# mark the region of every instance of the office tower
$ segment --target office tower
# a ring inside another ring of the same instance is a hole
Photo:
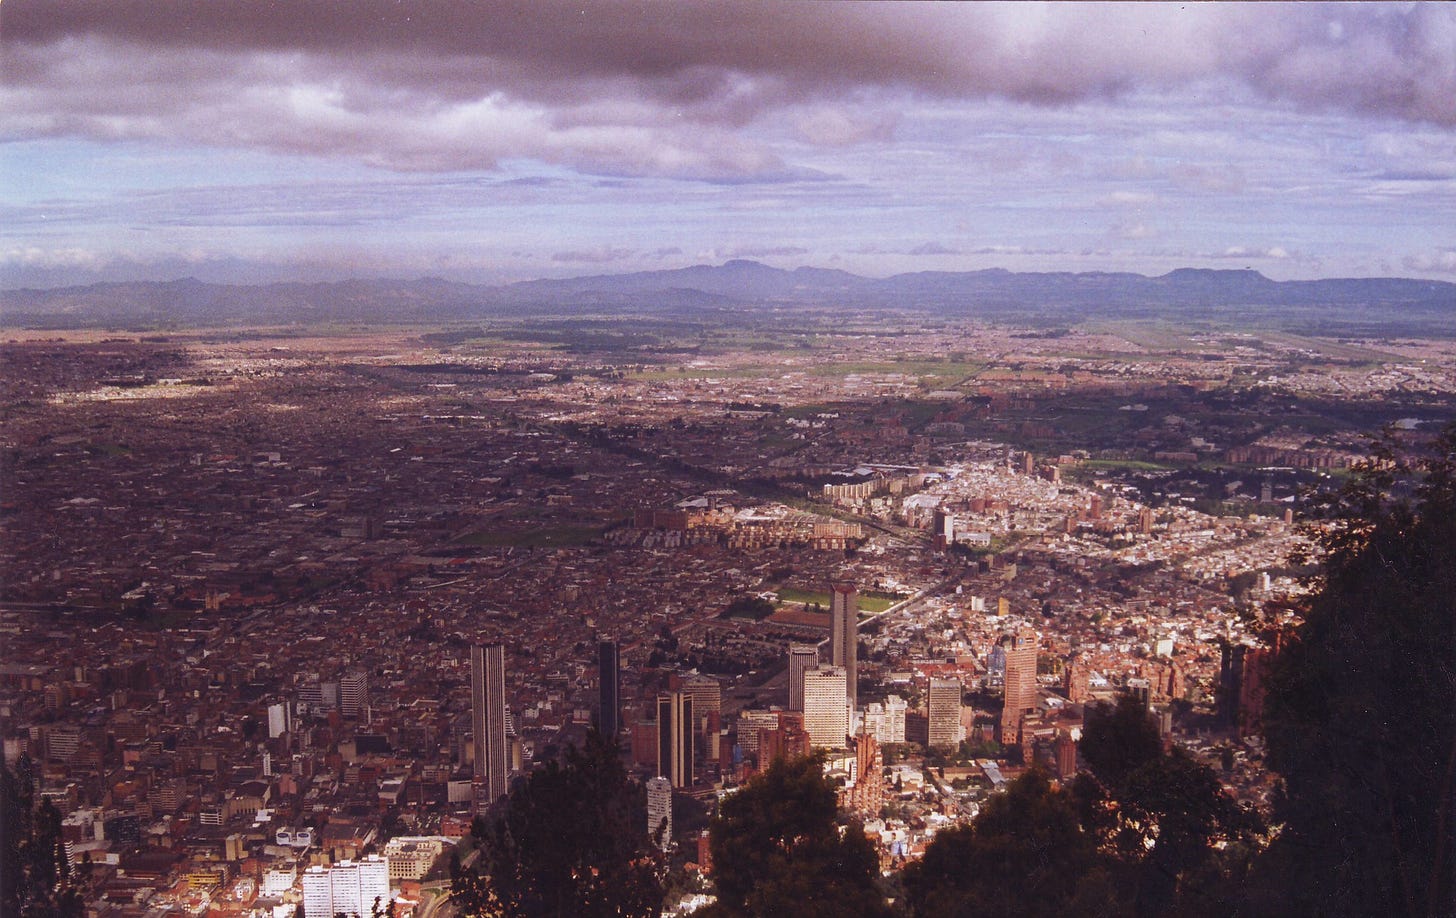
[[[1219,683],[1216,696],[1218,717],[1241,736],[1256,733],[1261,729],[1265,694],[1264,677],[1271,654],[1267,649],[1242,644],[1225,642],[1222,650]]]
[[[858,601],[856,585],[851,582],[835,582],[831,588],[831,663],[844,669],[846,676],[846,696],[851,712],[856,708],[857,694],[857,651]]]
[[[377,902],[382,914],[388,909],[391,900],[388,867],[388,859],[377,854],[367,856],[355,864],[358,877],[359,899],[359,915],[363,918],[370,918]]]
[[[793,758],[810,754],[812,747],[810,737],[804,725],[804,713],[785,711],[778,713],[778,726],[774,729],[760,729],[759,734],[758,763],[760,767],[765,767],[774,760],[780,758]]]
[[[716,678],[706,675],[694,675],[683,679],[678,687],[692,702],[693,717],[695,718],[695,728],[700,730],[711,714],[721,714],[722,685]]]
[[[867,705],[863,718],[863,728],[861,732],[873,735],[879,744],[896,744],[905,742],[907,702],[896,695],[890,695],[884,703],[874,702]]]
[[[291,704],[287,702],[281,702],[268,705],[268,722],[269,738],[276,738],[291,730]]]
[[[1024,715],[1035,710],[1038,702],[1036,674],[1037,660],[1037,637],[1034,631],[1024,630],[1005,638],[1005,665],[1003,709],[1000,720],[1000,742],[1004,745],[1015,745],[1021,742],[1021,722]]]
[[[387,908],[391,900],[387,859],[378,855],[371,855],[359,861],[344,860],[330,868],[316,866],[306,869],[302,880],[305,918],[332,918],[340,913],[355,918],[371,918],[377,901],[381,910]]]
[[[850,727],[848,701],[846,693],[846,672],[843,666],[823,665],[804,672],[804,724],[814,748],[842,748],[846,743]]]
[[[339,681],[339,699],[340,711],[343,716],[350,718],[358,718],[363,714],[367,706],[368,677],[366,672],[359,670],[348,673]]]
[[[598,728],[603,735],[614,740],[620,728],[620,700],[619,696],[620,682],[619,647],[615,641],[600,641],[598,649],[599,706]]]
[[[852,739],[855,755],[855,771],[853,783],[849,787],[846,796],[846,806],[860,815],[873,818],[879,816],[884,797],[883,760],[877,740],[869,733],[863,732]]]
[[[819,663],[819,652],[816,644],[791,644],[789,651],[788,669],[789,677],[788,710],[803,711],[803,673],[809,669],[816,667]]]
[[[500,645],[475,646],[471,650],[472,725],[475,751],[475,777],[483,795],[476,803],[481,809],[494,803],[507,793],[508,762],[507,753],[507,715],[505,694],[504,648]]]
[[[345,860],[334,865],[329,871],[332,901],[335,914],[369,916],[369,912],[360,908],[362,893],[361,875],[353,861]]]
[[[1075,776],[1077,769],[1077,743],[1069,732],[1063,730],[1058,732],[1054,748],[1056,763],[1056,774],[1059,779],[1065,781]]]
[[[662,849],[666,850],[670,844],[672,832],[672,783],[668,778],[660,776],[649,779],[646,785],[647,795],[647,810],[648,818],[647,825],[649,837],[657,840]],[[657,835],[661,831],[660,839]]]
[[[312,866],[305,871],[302,878],[302,887],[304,911],[305,918],[334,918],[334,909],[330,873],[329,869],[321,866]]]
[[[657,710],[658,744],[657,773],[671,781],[673,787],[688,787],[693,781],[693,710],[691,697],[679,690],[658,695]]]
[[[934,749],[954,749],[960,742],[960,724],[962,700],[962,685],[957,679],[931,679],[927,696],[928,746]]]
[[[736,726],[737,744],[745,754],[758,757],[761,730],[777,730],[780,722],[778,711],[746,710],[739,713]]]

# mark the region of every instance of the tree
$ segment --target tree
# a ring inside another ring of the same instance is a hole
[[[4,873],[0,875],[0,914],[22,918],[78,918],[85,912],[81,892],[72,882],[71,873],[62,838],[60,813],[49,799],[43,799],[38,807],[34,803],[32,771],[28,757],[22,756],[13,773],[8,767],[0,766],[0,845]]]
[[[647,836],[645,809],[610,742],[593,729],[583,749],[569,748],[564,767],[553,760],[516,785],[504,802],[486,817],[477,818],[472,830],[481,850],[477,867],[455,869],[451,897],[462,915],[549,916],[657,916],[662,901],[662,869]]]
[[[1424,457],[1403,457],[1391,440],[1376,445],[1375,456],[1327,506],[1330,519],[1322,568],[1300,626],[1271,663],[1264,723],[1270,764],[1283,779],[1283,792],[1274,812],[1283,827],[1260,866],[1257,887],[1267,910],[1287,914],[1431,916],[1456,912],[1456,656],[1456,425],[1451,425]]]
[[[1101,837],[1104,850],[1116,856],[1131,874],[1136,890],[1135,911],[1139,916],[1228,911],[1236,906],[1237,885],[1229,882],[1235,874],[1241,874],[1245,860],[1214,856],[1222,850],[1246,851],[1262,825],[1254,810],[1239,805],[1225,793],[1213,769],[1176,748],[1164,754],[1157,728],[1140,702],[1124,695],[1113,709],[1098,705],[1088,710],[1080,750],[1090,772],[1079,775],[1073,787],[1085,829]]]
[[[1097,838],[1080,827],[1076,803],[1068,792],[1053,788],[1043,772],[1033,769],[1010,783],[1004,793],[990,799],[973,823],[939,832],[921,860],[906,867],[903,880],[909,910],[913,916],[960,916],[999,915],[1044,916],[1125,914],[1128,905],[1120,900],[1114,884],[1114,861],[1099,851]]]
[[[1081,759],[1098,779],[1109,787],[1121,787],[1134,771],[1158,759],[1162,754],[1162,740],[1158,729],[1143,706],[1133,696],[1123,695],[1114,706],[1098,704],[1086,708],[1084,731],[1077,749]]]
[[[877,887],[878,857],[859,825],[837,826],[836,788],[823,775],[823,759],[819,755],[775,760],[766,771],[754,777],[740,791],[723,801],[720,814],[710,827],[713,876],[718,893],[717,915],[762,916],[783,914],[787,908],[801,918],[847,918],[890,914]]]

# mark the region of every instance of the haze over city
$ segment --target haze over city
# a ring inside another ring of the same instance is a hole
[[[1120,4],[356,3],[7,2],[1,12],[0,287],[191,276],[228,283],[431,275],[477,283],[664,268],[756,257],[779,267],[836,267],[871,276],[923,270],[1122,270],[1154,275],[1179,267],[1252,267],[1277,280],[1335,276],[1452,277],[1456,272],[1456,63],[1456,16],[1447,4]]]

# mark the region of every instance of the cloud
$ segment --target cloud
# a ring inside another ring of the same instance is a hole
[[[562,251],[551,254],[552,262],[567,263],[604,264],[626,260],[637,254],[633,249],[608,246],[604,246],[593,249]]]
[[[832,107],[817,107],[798,116],[795,123],[796,132],[800,139],[817,146],[849,146],[873,140],[881,141],[890,139],[899,120],[899,113],[889,112],[859,111],[854,112]]]
[[[1279,261],[1294,260],[1301,260],[1300,256],[1292,253],[1282,246],[1263,247],[1231,246],[1217,253],[1200,256],[1215,259],[1256,260],[1275,260]]]
[[[11,137],[146,138],[322,156],[342,155],[401,171],[477,170],[522,157],[604,175],[658,175],[719,181],[802,179],[781,150],[751,129],[770,116],[784,116],[798,140],[817,146],[848,146],[890,138],[907,98],[960,100],[998,98],[1034,106],[1058,106],[1208,85],[1227,86],[1286,107],[1456,127],[1456,12],[1449,4],[1293,5],[780,4],[687,0],[667,5],[642,2],[396,2],[392,0],[197,3],[192,0],[22,0],[7,4],[0,42],[0,135]],[[1236,179],[1213,170],[1183,176],[1192,186],[1237,187]]]
[[[763,246],[746,245],[730,248],[725,255],[732,258],[790,257],[804,255],[809,253],[809,249],[797,246]]]
[[[1456,274],[1456,248],[1442,248],[1429,253],[1405,257],[1402,261],[1403,267],[1408,270],[1424,273]]]
[[[1132,221],[1117,224],[1110,228],[1110,234],[1118,239],[1129,240],[1140,240],[1149,238],[1154,234],[1143,221]]]
[[[959,250],[944,245],[938,242],[927,242],[916,246],[909,250],[907,254],[917,256],[929,256],[952,255],[960,254]]]

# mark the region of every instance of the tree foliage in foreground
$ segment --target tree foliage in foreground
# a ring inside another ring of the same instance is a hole
[[[1214,915],[1231,913],[1239,908],[1242,882],[1261,822],[1253,810],[1239,805],[1225,792],[1214,770],[1179,749],[1164,753],[1156,726],[1142,704],[1131,696],[1123,696],[1115,706],[1089,707],[1079,750],[1089,770],[1077,777],[1072,790],[1079,802],[1084,827],[1101,838],[1103,850],[1119,859],[1132,890],[1135,915]]]
[[[1284,792],[1274,815],[1284,823],[1263,864],[1256,890],[1270,914],[1428,916],[1456,914],[1456,667],[1456,425],[1452,425],[1424,460],[1404,459],[1387,443],[1331,506],[1334,528],[1326,538],[1322,577],[1293,640],[1276,659],[1270,674],[1264,725],[1271,767],[1283,777]]]
[[[836,823],[837,807],[835,787],[824,777],[822,756],[780,759],[723,802],[719,816],[710,827],[710,841],[718,903],[709,914],[735,916],[771,916],[791,914],[805,918],[849,918],[890,914],[877,885],[879,860],[869,840],[856,824],[843,829]]]
[[[973,823],[939,832],[921,859],[906,867],[903,879],[908,909],[916,918],[956,918],[989,915],[1048,916],[1116,916],[1128,910],[1116,886],[1115,861],[1099,851],[1097,838],[1080,827],[1076,802],[1066,791],[1053,788],[1043,772],[1034,769],[1007,785],[1005,793],[989,799]]]
[[[593,730],[584,749],[568,749],[565,766],[552,761],[515,786],[503,803],[485,817],[477,818],[472,830],[479,847],[479,862],[467,868],[457,868],[452,879],[452,900],[461,916],[501,915],[510,918],[554,918],[558,916],[645,918],[659,914],[663,895],[661,862],[646,833],[645,810],[612,745]]]
[[[13,773],[9,767],[0,766],[0,915],[22,918],[78,918],[85,912],[81,893],[73,884],[62,838],[60,813],[49,799],[35,805],[31,762],[22,755]]]

